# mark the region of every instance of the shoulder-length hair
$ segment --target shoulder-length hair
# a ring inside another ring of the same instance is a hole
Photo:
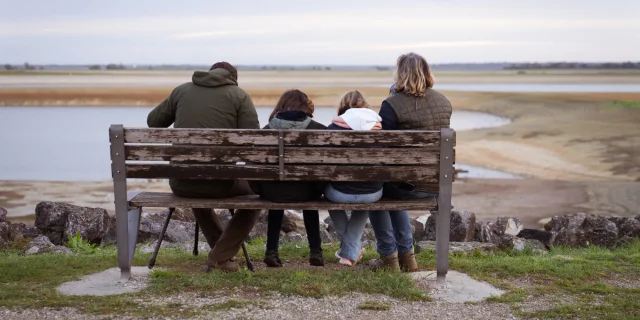
[[[348,92],[343,96],[338,105],[338,115],[344,114],[348,109],[355,108],[370,108],[370,105],[366,101],[363,95],[357,90],[353,90]]]
[[[304,111],[309,117],[313,117],[314,107],[313,103],[304,92],[296,89],[291,89],[284,92],[279,99],[275,107],[269,117],[269,122],[273,119],[278,112],[283,111]]]
[[[397,67],[394,76],[395,86],[394,90],[397,92],[401,92],[418,97],[424,97],[428,88],[432,88],[435,81],[433,75],[427,62],[423,57],[415,53],[411,52],[411,53],[401,55],[397,61]]]

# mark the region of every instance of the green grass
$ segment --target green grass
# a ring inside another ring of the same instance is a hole
[[[151,274],[151,286],[140,292],[116,296],[96,297],[66,296],[59,294],[55,289],[58,285],[117,265],[115,249],[110,247],[89,254],[82,250],[72,255],[45,254],[32,256],[21,256],[18,250],[0,251],[0,306],[13,308],[72,307],[86,313],[140,316],[154,318],[177,313],[185,317],[250,306],[266,309],[270,307],[256,299],[246,300],[242,298],[196,308],[177,303],[150,305],[143,302],[152,298],[173,295],[177,292],[207,297],[226,292],[261,292],[264,296],[276,291],[282,294],[317,298],[332,295],[343,295],[353,292],[369,294],[382,294],[409,301],[426,301],[430,300],[405,273],[373,272],[363,267],[352,269],[336,268],[333,254],[337,246],[325,246],[326,268],[307,268],[308,250],[305,243],[284,244],[280,250],[280,257],[302,267],[261,270],[254,273],[245,270],[232,274],[202,272],[206,254],[195,257],[188,253],[175,250],[163,250],[158,258],[157,267]],[[495,252],[451,255],[450,268],[466,273],[475,278],[487,281],[507,291],[505,295],[488,299],[489,303],[510,304],[517,316],[526,318],[611,319],[640,318],[640,289],[626,289],[611,286],[606,280],[615,276],[636,280],[640,274],[640,240],[612,250],[595,247],[583,248],[555,248],[546,256],[527,251],[520,253]],[[550,306],[549,310],[528,313],[520,310],[519,304],[536,297],[567,296],[575,297],[575,302]],[[248,245],[249,254],[256,260],[263,256],[265,242],[259,238]],[[434,251],[424,251],[416,256],[420,265],[432,269],[435,264]],[[389,310],[386,304],[368,300],[357,308],[365,310]],[[134,265],[147,265],[150,254],[136,254]],[[524,288],[511,284],[512,280],[526,278],[532,287]],[[368,250],[364,260],[377,256],[374,250]],[[570,256],[572,259],[562,259],[557,256]]]
[[[606,106],[608,108],[616,108],[635,109],[640,109],[640,101],[620,101],[616,100],[616,101],[609,102]]]

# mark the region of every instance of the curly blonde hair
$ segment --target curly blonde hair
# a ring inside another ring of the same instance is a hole
[[[424,97],[428,88],[432,88],[434,84],[435,80],[432,74],[428,63],[423,57],[415,53],[411,52],[411,53],[401,55],[397,61],[397,67],[394,76],[395,86],[394,90],[397,92],[401,92],[418,97]]]
[[[363,95],[357,90],[353,90],[346,93],[342,98],[339,103],[338,108],[338,115],[344,114],[348,109],[353,108],[370,108],[370,105],[366,101]]]

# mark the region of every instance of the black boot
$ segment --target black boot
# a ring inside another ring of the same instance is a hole
[[[264,263],[269,267],[282,267],[283,265],[278,255],[278,251],[274,250],[267,250],[265,254]]]
[[[323,256],[322,249],[312,249],[310,252],[309,261],[310,265],[315,266],[324,266],[324,260]]]

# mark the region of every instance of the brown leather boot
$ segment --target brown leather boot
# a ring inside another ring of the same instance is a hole
[[[387,256],[382,256],[378,259],[372,259],[369,264],[373,270],[379,270],[384,269],[394,271],[400,271],[400,267],[398,257],[398,253],[397,251]]]
[[[400,254],[398,258],[400,267],[402,271],[409,272],[415,272],[419,270],[415,257],[414,251],[412,249],[411,251],[403,254]]]
[[[226,260],[228,261],[218,262],[215,265],[215,270],[218,270],[224,272],[235,272],[239,271],[239,267],[238,263],[231,260]],[[206,272],[210,272],[213,268],[212,269],[210,265]]]

